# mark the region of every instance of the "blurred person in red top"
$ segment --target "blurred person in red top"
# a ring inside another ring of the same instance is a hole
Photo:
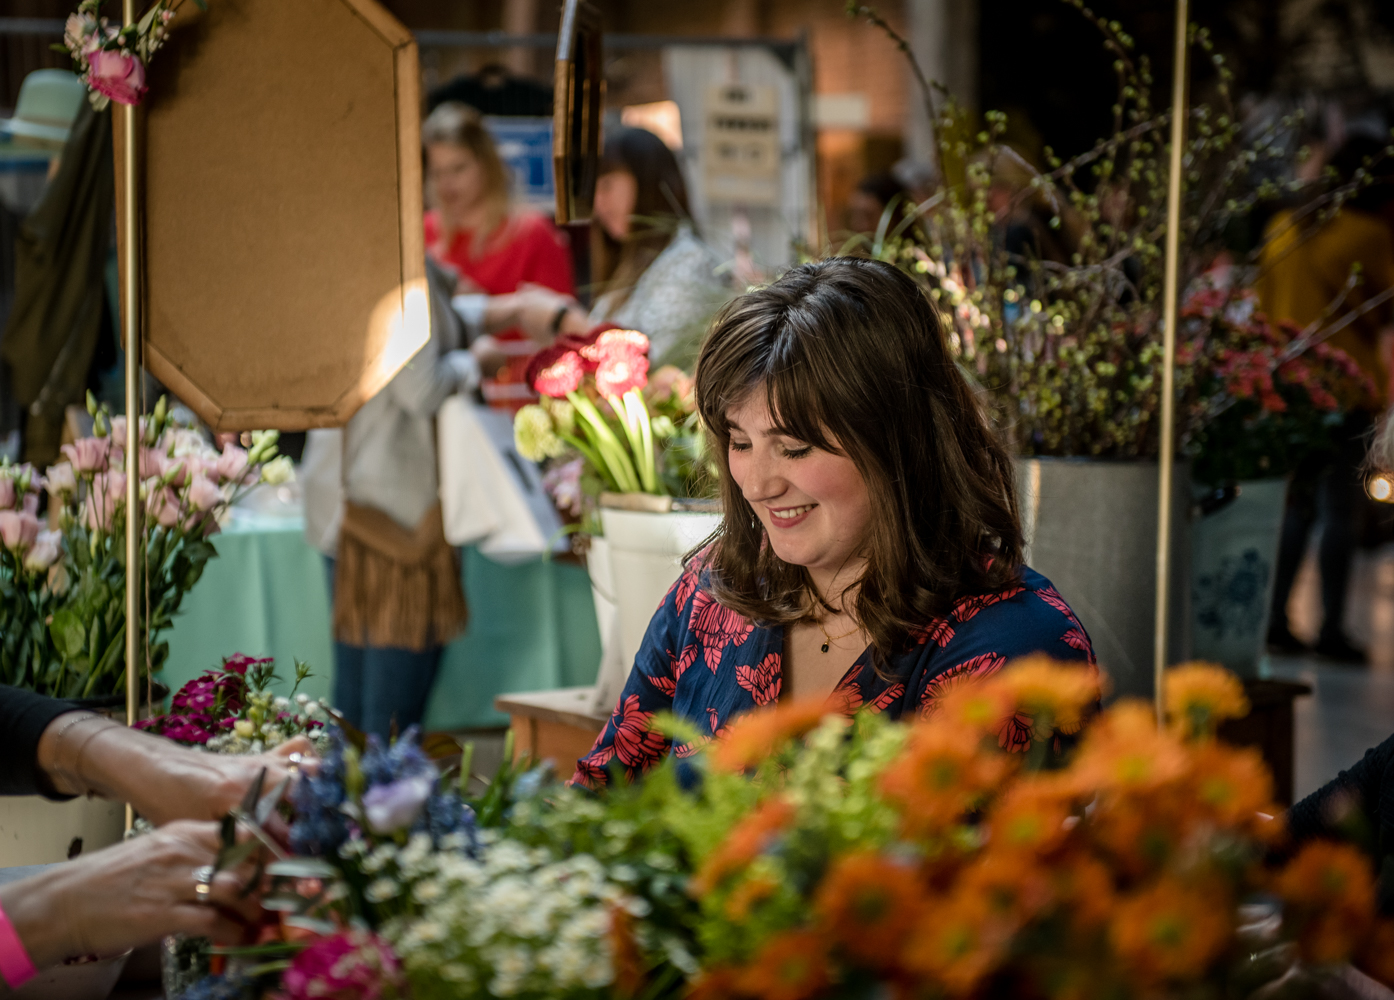
[[[425,241],[430,254],[459,275],[458,294],[498,296],[544,289],[568,300],[575,293],[571,259],[565,238],[543,214],[515,209],[510,203],[508,172],[478,112],[464,104],[448,102],[437,107],[424,122],[422,131],[428,187],[433,207],[424,218]],[[509,362],[483,385],[484,396],[492,403],[514,410],[534,397],[524,379],[527,359],[539,346],[520,329],[514,328],[494,334]]]

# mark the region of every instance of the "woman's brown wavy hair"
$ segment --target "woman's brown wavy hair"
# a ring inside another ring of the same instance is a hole
[[[877,668],[910,644],[912,633],[948,613],[956,598],[1005,588],[1020,576],[1022,540],[1010,457],[990,428],[973,390],[952,357],[936,311],[911,279],[890,265],[862,258],[840,257],[798,266],[770,285],[735,299],[715,319],[696,364],[696,398],[719,468],[725,521],[705,555],[689,555],[710,571],[709,592],[722,604],[764,625],[779,626],[816,619],[820,603],[805,568],[780,561],[767,543],[763,526],[730,474],[728,412],[753,392],[763,391],[778,429],[799,441],[850,457],[866,481],[872,510],[867,567],[855,597],[854,616],[871,637]]]

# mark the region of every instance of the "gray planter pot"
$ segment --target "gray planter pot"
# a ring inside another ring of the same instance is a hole
[[[1270,617],[1277,555],[1289,481],[1285,477],[1241,482],[1235,498],[1212,512],[1195,518],[1192,524],[1192,565],[1193,653],[1196,659],[1219,663],[1245,677],[1257,677]]]
[[[1153,679],[1158,468],[1157,463],[1044,458],[1017,460],[1017,482],[1029,565],[1050,579],[1081,620],[1092,641],[1099,663],[1112,680],[1112,696],[1152,697]],[[1178,462],[1173,479],[1173,512],[1168,660],[1174,664],[1190,658],[1190,543],[1187,514],[1191,496],[1188,467]]]

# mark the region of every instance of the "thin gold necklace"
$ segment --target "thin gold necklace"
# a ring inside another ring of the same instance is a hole
[[[821,619],[818,619],[818,625],[825,638],[825,642],[821,646],[821,652],[827,654],[832,643],[853,635],[861,630],[860,624],[847,632],[837,636],[830,636],[823,624]]]

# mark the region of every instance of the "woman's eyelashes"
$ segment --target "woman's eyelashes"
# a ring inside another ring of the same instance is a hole
[[[800,445],[796,447],[780,446],[780,452],[784,458],[797,460],[807,456],[813,449],[813,445]],[[747,441],[739,441],[733,438],[729,442],[729,450],[735,452],[745,452],[751,450],[751,443]]]

